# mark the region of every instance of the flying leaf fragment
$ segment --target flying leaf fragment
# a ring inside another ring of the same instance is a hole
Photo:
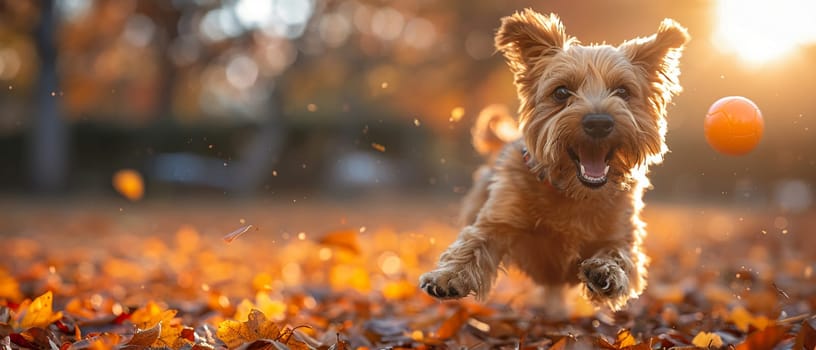
[[[371,143],[371,147],[376,150],[380,152],[384,152],[386,151],[386,147],[384,145],[377,143]]]
[[[25,310],[22,318],[19,323],[17,328],[22,329],[26,329],[34,327],[38,327],[45,328],[50,324],[62,318],[62,311],[54,313],[52,307],[53,299],[53,295],[51,291],[48,291],[35,299],[29,304]]]
[[[465,109],[462,107],[456,107],[451,110],[449,121],[450,122],[458,122],[463,117],[465,113]]]
[[[239,228],[232,232],[224,236],[223,239],[226,243],[230,243],[241,236],[248,231],[254,227],[250,224]]]
[[[143,197],[144,191],[144,182],[140,173],[132,169],[122,169],[115,173],[112,179],[112,183],[115,190],[130,201],[138,201]]]
[[[356,254],[360,254],[361,250],[358,238],[358,233],[354,230],[338,230],[326,234],[318,240],[318,243],[329,246],[346,249]]]
[[[693,338],[692,343],[694,345],[701,348],[719,348],[723,346],[723,342],[721,337],[717,334],[713,332],[710,333],[701,331]]]

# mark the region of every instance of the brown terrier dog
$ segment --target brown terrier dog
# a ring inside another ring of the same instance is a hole
[[[489,156],[487,164],[476,173],[474,187],[465,198],[462,215],[464,227],[457,238],[441,256],[436,269],[421,276],[420,285],[429,295],[442,299],[461,298],[473,293],[481,301],[490,291],[502,262],[513,263],[540,285],[553,287],[583,283],[586,296],[595,303],[616,310],[624,306],[629,298],[637,297],[645,287],[648,261],[641,248],[646,233],[640,217],[643,191],[650,185],[646,175],[650,165],[660,163],[665,152],[666,108],[672,97],[680,91],[678,61],[683,47],[689,39],[686,29],[668,18],[661,23],[656,34],[627,41],[616,47],[608,45],[580,45],[577,39],[566,34],[564,27],[556,14],[544,15],[528,9],[502,19],[494,44],[504,55],[514,75],[520,104],[519,119],[521,138],[505,145],[494,132],[501,123],[514,122],[507,114],[490,107],[482,113],[473,132],[476,149]]]

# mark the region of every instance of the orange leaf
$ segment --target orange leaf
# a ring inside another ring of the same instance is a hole
[[[550,350],[562,350],[566,349],[566,346],[568,337],[563,337],[555,343],[550,347]]]
[[[470,316],[466,308],[460,307],[453,315],[442,323],[436,333],[437,338],[444,340],[454,337],[465,323]]]
[[[636,345],[637,343],[635,339],[631,334],[632,333],[628,330],[623,329],[618,332],[616,340],[614,345],[618,348],[622,348]]]
[[[21,329],[26,329],[34,327],[38,327],[45,328],[50,324],[62,318],[62,312],[58,312],[54,313],[52,308],[53,298],[52,292],[48,291],[35,299],[28,305],[24,312],[24,316],[17,326]]]
[[[772,326],[760,331],[755,332],[749,335],[745,341],[737,346],[735,350],[748,350],[771,349],[778,345],[786,336],[787,327],[777,326]]]
[[[764,316],[755,317],[743,307],[739,306],[734,308],[728,318],[738,329],[744,332],[749,332],[749,326],[753,326],[759,330],[763,330],[771,324],[773,323]]]
[[[161,333],[161,321],[153,327],[149,329],[137,331],[131,339],[131,340],[126,343],[126,345],[132,345],[137,346],[148,347],[154,344],[158,340]]]
[[[140,329],[147,330],[155,327],[161,323],[159,336],[151,346],[161,346],[165,347],[178,348],[185,344],[185,340],[181,336],[181,331],[183,327],[175,318],[177,311],[171,309],[165,310],[160,306],[151,300],[144,307],[134,311],[131,317],[131,321]]]
[[[275,324],[267,320],[266,316],[258,310],[253,309],[249,314],[246,322],[241,322],[233,320],[226,320],[219,323],[217,331],[217,337],[226,344],[229,349],[235,348],[243,344],[255,341],[261,339],[275,339],[279,337],[281,333],[281,329]]]
[[[723,346],[723,342],[721,338],[718,334],[712,332],[710,333],[701,331],[693,338],[692,343],[694,345],[701,348],[709,348],[713,347],[715,348],[719,348]]]
[[[810,324],[807,320],[802,322],[802,326],[796,338],[795,344],[793,349],[816,349],[816,331]]]

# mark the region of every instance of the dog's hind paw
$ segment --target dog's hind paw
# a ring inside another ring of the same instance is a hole
[[[623,270],[613,259],[591,258],[582,262],[580,268],[579,279],[585,284],[587,293],[590,299],[594,301],[609,305],[616,309],[628,299],[629,289],[629,281],[627,276]]]
[[[425,291],[429,295],[439,299],[459,299],[467,296],[474,290],[464,279],[461,272],[457,272],[443,269],[439,269],[423,274],[420,278],[420,288]]]

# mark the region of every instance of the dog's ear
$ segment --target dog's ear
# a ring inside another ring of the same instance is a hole
[[[555,14],[543,15],[529,8],[501,19],[501,25],[495,36],[495,46],[497,50],[502,52],[508,61],[512,70],[517,74],[523,74],[534,67],[540,60],[555,55],[575,40],[566,35],[563,24]]]
[[[679,79],[679,59],[686,43],[691,39],[685,28],[672,19],[664,19],[659,26],[657,33],[645,38],[639,38],[624,42],[619,48],[628,56],[632,63],[643,68],[651,77],[653,81],[661,85],[663,91],[671,94],[675,94],[680,91]]]

